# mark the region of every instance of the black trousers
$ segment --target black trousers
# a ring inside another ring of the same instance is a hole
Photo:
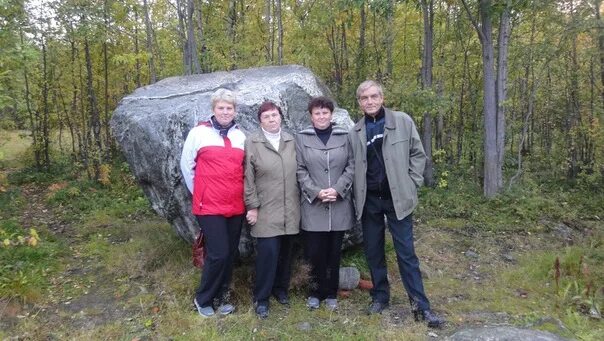
[[[282,235],[278,236],[265,238],[257,238],[256,251],[257,252],[255,265],[256,273],[254,292],[254,301],[259,304],[268,306],[270,295],[287,295],[291,276],[291,259],[293,242],[295,235]]]
[[[305,256],[311,267],[311,286],[308,294],[321,300],[328,298],[336,298],[339,285],[339,272],[341,256],[341,250],[344,231],[316,232],[304,231],[305,246],[304,246]]]
[[[196,216],[202,232],[204,233],[206,253],[206,257],[205,264],[202,270],[200,284],[196,292],[196,297],[197,301],[201,307],[213,306],[213,299],[221,299],[228,291],[231,281],[233,265],[238,248],[243,218],[243,214],[231,217],[227,217],[216,215],[209,215],[207,216]]]
[[[389,230],[392,236],[401,278],[410,300],[413,309],[426,310],[430,309],[430,304],[425,294],[418,259],[415,253],[413,235],[413,222],[411,214],[401,220],[397,219],[392,200],[391,198],[385,198],[374,195],[368,193],[362,217],[362,223],[365,255],[371,272],[373,287],[371,294],[373,301],[378,301],[382,303],[389,303],[390,294],[385,255],[385,231],[384,216],[386,216]]]

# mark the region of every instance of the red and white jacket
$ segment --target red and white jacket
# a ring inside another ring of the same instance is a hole
[[[185,141],[181,156],[180,165],[184,180],[189,190],[192,194],[192,214],[197,215],[221,215],[227,217],[243,214],[245,210],[243,194],[244,160],[244,148],[245,134],[235,125],[230,128],[226,137],[220,136],[219,131],[212,126],[210,121],[200,123],[190,131]]]

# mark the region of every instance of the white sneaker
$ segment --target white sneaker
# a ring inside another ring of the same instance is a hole
[[[195,297],[194,302],[195,306],[198,312],[201,316],[206,318],[215,315],[215,314],[214,310],[212,306],[202,307],[200,306]]]
[[[328,310],[334,311],[338,309],[338,303],[337,299],[332,298],[328,298],[326,299],[325,300],[325,305]]]
[[[320,306],[320,301],[318,298],[314,297],[311,296],[310,298],[309,296],[306,302],[307,307],[312,310],[313,309],[318,309]]]
[[[235,311],[235,306],[232,305],[227,303],[228,304],[223,304],[218,307],[218,313],[222,315],[227,315]]]

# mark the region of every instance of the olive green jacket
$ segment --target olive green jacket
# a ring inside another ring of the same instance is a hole
[[[300,198],[296,175],[297,164],[296,159],[295,141],[292,135],[282,131],[278,151],[274,149],[261,130],[259,130],[248,137],[245,142],[245,172],[244,187],[246,210],[258,208],[258,215],[256,224],[251,227],[251,236],[258,238],[264,238],[285,235],[297,234],[299,230],[300,218]]]
[[[423,183],[423,175],[426,157],[419,134],[411,117],[403,112],[398,112],[385,108],[385,119],[384,134],[382,146],[382,154],[391,194],[397,218],[402,219],[412,213],[418,203],[417,190]],[[357,220],[360,220],[365,202],[367,189],[366,173],[367,169],[367,144],[365,116],[353,126],[349,135],[354,155],[355,166],[354,187],[355,204]]]

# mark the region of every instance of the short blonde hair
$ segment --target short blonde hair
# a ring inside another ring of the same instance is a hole
[[[356,91],[356,96],[358,100],[359,98],[361,93],[365,91],[371,87],[376,87],[378,90],[379,94],[383,97],[383,89],[381,84],[376,81],[372,80],[366,80],[359,85]]]
[[[211,102],[212,110],[214,109],[217,102],[222,101],[232,104],[235,108],[236,104],[236,96],[234,92],[230,90],[222,88],[220,88],[213,93],[211,97]]]

